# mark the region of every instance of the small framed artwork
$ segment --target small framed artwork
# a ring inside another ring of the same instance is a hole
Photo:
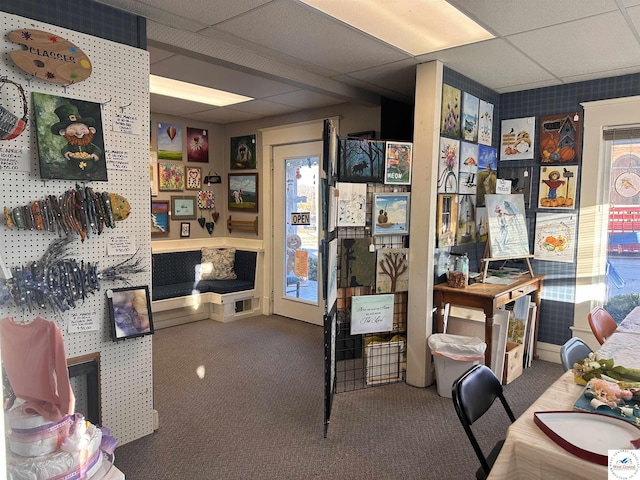
[[[385,141],[372,141],[364,139],[355,138],[339,139],[339,149],[338,180],[341,182],[364,183],[380,183],[384,180],[385,156]]]
[[[374,218],[372,235],[409,235],[409,206],[410,193],[374,193],[373,204],[373,218]]]
[[[230,167],[232,170],[237,169],[257,169],[256,146],[256,135],[245,135],[247,136],[231,137],[230,142],[231,162]]]
[[[187,127],[187,158],[189,162],[207,163],[209,158],[208,131],[209,130]]]
[[[154,331],[148,286],[138,286],[106,290],[110,319],[110,323],[112,339],[114,341],[154,334]]]
[[[157,152],[151,151],[150,154],[150,182],[151,196],[158,196],[158,169]]]
[[[158,123],[157,126],[158,150],[158,158],[162,160],[167,160],[182,161],[183,157],[182,150],[182,130],[180,125],[164,123]]]
[[[384,183],[398,185],[411,185],[412,150],[413,144],[410,142],[386,142],[385,173]]]
[[[188,222],[183,222],[181,223],[180,236],[182,238],[186,238],[190,237],[190,223]]]
[[[184,189],[185,179],[184,165],[168,162],[159,161],[158,164],[158,173],[159,191],[181,191]]]
[[[202,169],[199,167],[186,167],[186,174],[185,179],[186,183],[185,188],[187,190],[202,190]]]
[[[175,196],[171,196],[171,214],[173,220],[185,220],[196,219],[196,197]]]
[[[252,173],[250,174],[228,174],[228,206],[229,210],[236,210],[254,212],[258,211],[258,173]]]
[[[152,200],[151,205],[151,234],[154,235],[168,234],[170,230],[169,205],[169,201]]]

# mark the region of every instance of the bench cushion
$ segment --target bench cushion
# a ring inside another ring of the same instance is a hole
[[[167,285],[159,285],[153,286],[152,293],[152,299],[153,301],[179,297],[191,295],[194,289],[194,282],[186,282],[182,283]]]
[[[237,280],[202,280],[196,285],[195,290],[201,293],[212,292],[220,294],[232,293],[242,291],[254,289],[254,283],[248,281],[235,279]]]

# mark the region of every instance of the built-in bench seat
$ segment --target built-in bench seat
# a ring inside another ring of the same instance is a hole
[[[157,320],[158,315],[166,317],[162,312],[171,312],[170,317],[183,316],[209,318],[220,321],[229,321],[259,310],[259,295],[256,289],[256,278],[258,259],[258,252],[236,249],[234,267],[237,279],[229,280],[200,280],[201,250],[196,250],[154,253],[152,257],[152,310],[154,314],[154,323],[157,327],[161,320]]]

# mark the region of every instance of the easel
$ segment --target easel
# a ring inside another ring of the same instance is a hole
[[[534,255],[526,255],[510,257],[491,257],[490,239],[487,240],[481,261],[481,269],[482,275],[481,282],[484,283],[488,272],[489,263],[493,261],[505,261],[519,259],[523,258],[526,262],[528,267],[529,273],[532,278],[534,277],[534,273],[529,259],[534,257]]]

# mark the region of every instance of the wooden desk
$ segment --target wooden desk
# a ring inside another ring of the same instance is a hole
[[[434,304],[437,309],[437,329],[440,333],[444,331],[444,306],[449,304],[482,309],[485,314],[485,341],[487,345],[485,353],[485,364],[491,368],[491,359],[493,331],[493,319],[495,312],[498,308],[527,294],[534,293],[533,298],[537,306],[536,320],[534,340],[534,356],[536,351],[540,308],[541,292],[546,275],[524,276],[510,285],[501,285],[482,283],[476,283],[461,289],[449,287],[445,282],[434,286]]]

